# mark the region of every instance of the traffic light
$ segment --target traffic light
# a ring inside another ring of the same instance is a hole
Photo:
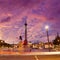
[[[19,36],[19,39],[22,40],[22,36]]]

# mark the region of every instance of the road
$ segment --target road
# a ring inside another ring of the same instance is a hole
[[[36,55],[38,56],[34,55],[28,55],[24,56],[20,55],[7,55],[5,56],[1,55],[0,58],[0,60],[60,60],[60,55]]]
[[[60,52],[37,52],[35,51],[37,50],[32,50],[36,52],[18,52],[17,52],[9,50],[5,51],[7,50],[0,50],[0,60],[60,60]]]

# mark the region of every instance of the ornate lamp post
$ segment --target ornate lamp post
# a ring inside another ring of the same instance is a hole
[[[27,45],[28,44],[27,39],[27,21],[25,19],[25,25],[24,23],[25,27],[25,36],[24,45]]]

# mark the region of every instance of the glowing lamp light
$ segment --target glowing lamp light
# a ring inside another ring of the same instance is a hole
[[[59,39],[58,42],[60,41]]]
[[[45,29],[48,30],[49,28],[48,24],[47,26],[46,24]]]
[[[3,43],[3,41],[0,42]]]

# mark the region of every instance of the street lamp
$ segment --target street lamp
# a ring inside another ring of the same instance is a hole
[[[45,29],[48,30],[49,28],[48,24],[47,26],[46,24]]]
[[[45,27],[47,35],[48,47],[49,53],[50,51],[50,47],[49,40],[49,36],[48,32],[49,26],[47,24]]]

